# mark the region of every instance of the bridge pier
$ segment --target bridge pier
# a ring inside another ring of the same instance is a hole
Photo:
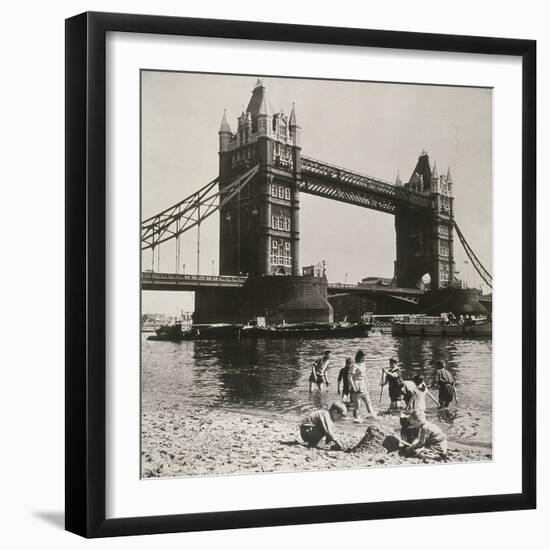
[[[211,323],[245,323],[255,317],[265,317],[268,324],[308,322],[333,322],[333,309],[327,299],[327,280],[321,277],[303,276],[264,276],[262,277],[251,277],[240,289],[224,289],[206,288],[197,290],[195,294],[195,311],[193,315],[193,322],[198,324]]]

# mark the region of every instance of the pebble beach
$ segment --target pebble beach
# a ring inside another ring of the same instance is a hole
[[[200,406],[144,395],[142,414],[142,476],[146,478],[220,475],[267,472],[286,472],[392,466],[401,466],[426,463],[427,459],[401,456],[398,452],[389,452],[377,443],[351,452],[331,450],[327,447],[307,448],[299,436],[299,422],[277,415],[258,414]],[[471,462],[490,461],[492,457],[490,449],[482,449],[456,444],[449,442],[449,458],[451,462]],[[361,439],[357,434],[357,425],[352,430],[351,419],[347,418],[335,425],[344,447],[351,450]],[[369,419],[364,422],[365,431],[370,426],[376,426],[378,421]]]

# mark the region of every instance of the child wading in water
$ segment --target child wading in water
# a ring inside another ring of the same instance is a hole
[[[424,378],[421,374],[417,374],[417,375],[413,377],[413,381],[416,387],[414,391],[414,396],[412,402],[412,409],[420,411],[426,411],[426,394],[439,408],[439,402],[432,394],[424,382]]]
[[[355,362],[350,369],[349,379],[351,394],[351,401],[353,409],[354,422],[360,422],[359,413],[362,400],[366,406],[367,412],[372,416],[378,416],[372,404],[369,393],[368,382],[366,374],[366,367],[364,361],[365,355],[363,351],[359,350],[355,357]]]
[[[326,372],[328,368],[329,364],[330,356],[330,350],[326,350],[321,358],[319,358],[313,363],[309,380],[309,391],[312,392],[314,382],[321,392],[323,383],[325,383],[327,387],[326,389],[328,390],[328,381],[326,376]]]
[[[440,408],[447,408],[452,401],[454,396],[456,398],[455,383],[452,375],[445,367],[445,361],[439,360],[436,367],[437,369],[434,379],[434,386],[439,389],[439,396]]]
[[[400,401],[402,400],[403,392],[403,381],[401,375],[401,371],[397,364],[397,359],[391,358],[389,361],[390,364],[388,369],[383,368],[384,380],[381,384],[383,386],[388,384],[388,391],[390,399],[390,410],[398,410]]]
[[[351,367],[353,363],[352,359],[349,356],[345,361],[345,366],[341,369],[340,369],[337,381],[337,392],[339,396],[341,393],[342,401],[345,403],[350,401],[350,389],[349,376]]]

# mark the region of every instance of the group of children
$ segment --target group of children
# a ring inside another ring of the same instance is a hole
[[[428,389],[423,376],[418,374],[414,376],[412,380],[403,380],[401,372],[396,359],[392,358],[388,369],[383,368],[383,378],[381,384],[382,386],[388,384],[388,389],[390,400],[390,410],[399,410],[402,399],[405,402],[406,410],[426,410],[426,397],[428,397],[441,409],[447,408],[456,396],[455,384],[452,374],[445,367],[444,361],[440,360],[436,362],[436,372],[434,378],[433,385],[439,389],[439,399],[436,399]]]
[[[349,402],[353,411],[354,421],[360,422],[359,413],[362,401],[365,405],[368,413],[372,416],[376,416],[377,414],[374,408],[369,394],[368,381],[366,373],[365,356],[363,351],[359,350],[356,354],[354,363],[349,357],[346,360],[345,366],[340,371],[337,382],[337,393],[342,396],[343,402]],[[327,370],[329,366],[330,356],[330,350],[326,350],[321,358],[316,361],[313,365],[309,380],[309,385],[310,393],[313,389],[315,383],[321,392],[324,383],[328,387]]]
[[[381,386],[388,385],[388,390],[390,401],[390,410],[399,410],[401,401],[405,401],[405,411],[426,410],[426,397],[430,398],[439,408],[447,408],[456,396],[455,384],[452,374],[445,367],[444,361],[440,360],[436,362],[436,372],[434,378],[434,385],[439,391],[439,399],[436,399],[428,389],[423,376],[419,374],[415,375],[412,380],[403,380],[401,371],[395,358],[390,358],[389,363],[389,368],[382,368]],[[352,408],[354,418],[357,419],[362,401],[365,405],[368,413],[373,416],[377,416],[369,395],[368,382],[366,374],[365,355],[361,349],[356,354],[355,361],[348,357],[345,361],[345,365],[339,372],[337,380],[337,393],[341,396],[344,403],[349,402]],[[313,391],[314,383],[321,392],[325,384],[328,391],[329,384],[327,374],[330,362],[331,350],[326,350],[321,357],[314,362],[309,379],[309,392]]]
[[[401,428],[400,432],[399,445],[406,454],[432,459],[447,460],[447,436],[436,424],[427,420],[424,411],[418,409],[409,413],[403,412],[400,419]],[[334,401],[328,410],[320,409],[308,415],[300,425],[300,433],[303,440],[308,446],[316,447],[324,437],[327,445],[332,444],[331,450],[344,450],[344,447],[337,437],[334,422],[347,415],[347,409],[345,405]]]
[[[434,384],[439,389],[439,400],[435,398],[429,390],[422,375],[415,375],[412,380],[403,380],[396,358],[390,358],[388,368],[383,368],[380,386],[388,385],[388,391],[390,399],[390,410],[399,410],[401,401],[405,401],[405,408],[400,418],[401,428],[401,445],[417,455],[429,456],[445,458],[447,451],[447,437],[437,425],[427,420],[425,414],[427,396],[440,408],[447,408],[456,395],[454,379],[441,360],[437,362]],[[377,416],[369,394],[364,352],[360,349],[356,354],[354,361],[347,357],[344,368],[340,369],[337,381],[337,393],[343,398],[341,403],[333,402],[328,410],[320,410],[311,414],[301,423],[300,430],[302,438],[307,444],[315,447],[324,436],[327,443],[334,443],[333,449],[343,449],[336,438],[333,421],[347,414],[348,404],[352,411],[354,422],[361,422],[359,415],[361,403],[365,404],[368,415]],[[327,372],[330,360],[330,350],[326,350],[321,357],[313,364],[309,380],[311,392],[315,383],[320,391],[324,383],[328,387]]]

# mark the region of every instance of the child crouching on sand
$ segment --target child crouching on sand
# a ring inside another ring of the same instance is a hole
[[[335,429],[333,421],[347,415],[346,407],[341,403],[333,402],[330,406],[328,411],[323,409],[314,412],[306,417],[300,426],[300,432],[302,439],[306,442],[308,446],[317,447],[318,444],[324,437],[327,444],[333,442],[332,450],[343,450],[343,447],[336,438]]]
[[[447,437],[438,426],[434,423],[427,421],[424,412],[420,410],[416,410],[411,413],[409,417],[409,424],[412,429],[418,429],[418,434],[414,440],[410,444],[410,449],[414,451],[418,456],[435,459],[447,460]]]

